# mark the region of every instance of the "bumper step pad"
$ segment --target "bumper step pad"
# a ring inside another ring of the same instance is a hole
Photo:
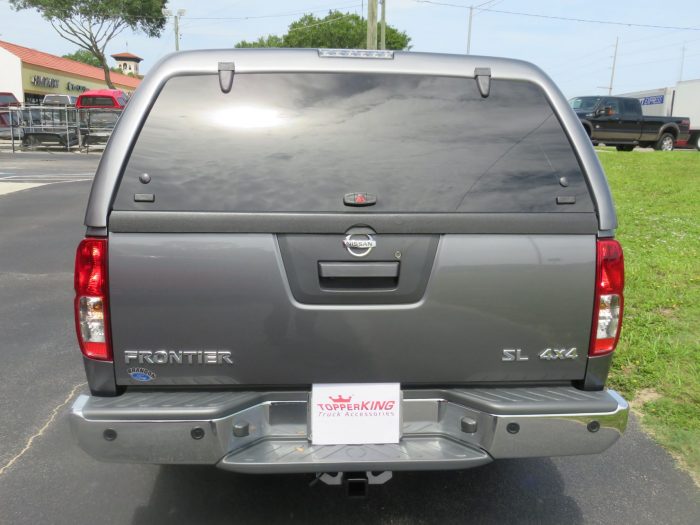
[[[404,436],[399,444],[367,445],[312,445],[306,440],[282,441],[272,440],[260,442],[243,450],[229,454],[218,464],[219,468],[245,473],[265,473],[340,472],[360,470],[387,470],[400,471],[464,469],[489,463],[492,459],[483,450],[443,437],[416,437]]]

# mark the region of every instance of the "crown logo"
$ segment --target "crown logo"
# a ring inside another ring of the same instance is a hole
[[[329,396],[329,399],[334,403],[348,403],[352,400],[352,396],[345,398],[340,395],[339,395],[336,397]]]

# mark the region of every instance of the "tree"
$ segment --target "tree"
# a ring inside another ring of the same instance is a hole
[[[296,21],[291,23],[286,34],[282,36],[269,35],[252,42],[242,41],[236,44],[236,48],[259,47],[328,48],[338,48],[357,49],[366,47],[367,20],[356,14],[343,13],[339,11],[330,11],[326,17],[318,18],[310,14],[306,14]],[[409,49],[410,37],[405,33],[387,24],[386,29],[386,48],[396,50]]]
[[[102,67],[102,65],[98,59],[93,55],[93,53],[83,49],[81,49],[74,52],[74,53],[62,55],[62,57],[77,61],[86,64],[97,67]],[[136,78],[139,76],[131,72],[127,73],[118,67],[109,67],[110,72],[125,75]]]
[[[166,21],[161,12],[168,0],[8,0],[15,10],[35,9],[48,21],[60,36],[93,55],[104,72],[106,83],[110,88],[114,88],[110,75],[110,71],[105,54],[105,50],[110,41],[127,28],[135,32],[141,32],[150,37],[160,36]]]
[[[269,35],[266,37],[259,37],[258,40],[252,42],[242,41],[236,44],[235,47],[240,48],[257,48],[280,47],[285,47],[283,42],[283,38],[275,35]]]
[[[101,63],[95,56],[92,52],[83,49],[79,49],[73,53],[69,54],[62,55],[62,57],[76,61],[93,66],[98,67],[102,67]]]

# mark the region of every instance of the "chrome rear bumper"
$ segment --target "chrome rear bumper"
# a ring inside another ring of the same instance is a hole
[[[106,461],[166,464],[215,464],[222,468],[239,472],[256,473],[463,469],[501,458],[572,455],[599,453],[611,446],[625,430],[628,416],[628,403],[614,391],[583,392],[571,387],[521,387],[442,390],[404,390],[402,437],[398,445],[349,445],[326,446],[312,445],[308,439],[307,410],[309,392],[133,392],[109,399],[82,395],[75,401],[70,414],[71,426],[81,448],[97,459]]]

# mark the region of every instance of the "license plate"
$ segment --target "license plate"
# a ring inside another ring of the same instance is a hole
[[[401,392],[399,383],[350,383],[346,384],[313,384],[310,405],[310,431],[312,443],[320,445],[362,444],[375,444],[398,443],[400,438],[401,416]]]

